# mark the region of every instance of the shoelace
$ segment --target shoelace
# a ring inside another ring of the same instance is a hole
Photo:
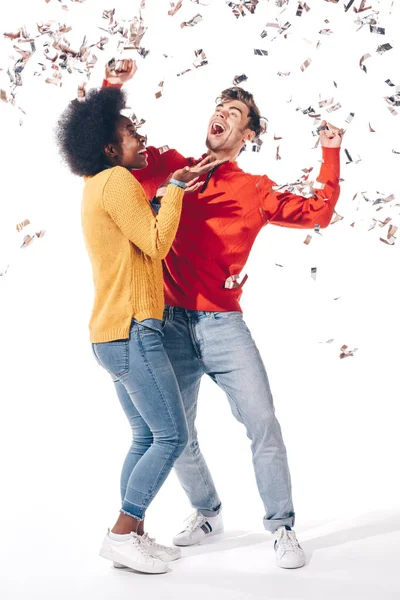
[[[194,531],[197,527],[201,527],[207,520],[205,516],[195,512],[186,520],[187,524],[185,529],[188,531]]]
[[[148,543],[157,548],[159,548],[163,550],[169,551],[171,549],[167,546],[165,546],[156,542],[155,539],[156,538],[152,538],[147,534],[149,533],[144,533],[142,537],[143,541],[143,543]]]
[[[132,534],[132,542],[137,548],[141,554],[147,558],[153,558],[153,557],[146,546],[144,541],[142,540],[142,536],[139,536],[135,534]]]
[[[285,529],[282,533],[278,540],[278,544],[281,549],[286,550],[291,550],[289,551],[298,550],[299,546],[297,539],[293,531],[289,531]]]

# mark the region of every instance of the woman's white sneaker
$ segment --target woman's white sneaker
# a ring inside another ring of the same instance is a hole
[[[278,566],[289,569],[299,568],[305,565],[305,554],[299,543],[293,530],[288,530],[283,526],[278,528],[275,535],[276,535],[274,546],[276,554],[276,561]]]
[[[219,514],[214,517],[206,517],[197,511],[187,520],[187,524],[184,530],[174,537],[173,543],[178,546],[188,546],[200,543],[204,541],[207,538],[223,532],[224,528],[221,514]]]
[[[123,566],[145,573],[156,574],[167,572],[168,568],[165,562],[154,556],[149,550],[146,544],[142,541],[140,536],[132,532],[129,539],[122,541],[114,541],[107,533],[103,541],[100,551],[100,556],[112,561],[121,568]]]
[[[177,560],[181,558],[181,552],[180,548],[167,546],[157,543],[155,539],[149,537],[146,532],[141,538],[142,543],[145,544],[149,551],[154,557],[159,559],[165,562],[169,562]],[[117,562],[114,562],[114,568],[125,568],[125,565],[121,564]]]

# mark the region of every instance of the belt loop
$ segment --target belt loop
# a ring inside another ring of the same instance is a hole
[[[169,320],[173,321],[173,317],[174,311],[173,306],[169,306]]]

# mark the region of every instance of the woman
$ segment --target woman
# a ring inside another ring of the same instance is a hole
[[[82,208],[83,233],[92,266],[95,292],[94,305],[89,327],[93,352],[97,361],[111,375],[121,404],[132,428],[133,442],[122,469],[121,484],[122,505],[118,519],[103,541],[100,554],[121,568],[125,566],[147,573],[167,572],[166,561],[180,558],[179,549],[159,545],[144,532],[144,519],[146,511],[187,443],[187,425],[183,406],[175,376],[162,344],[163,284],[161,262],[168,252],[177,230],[184,192],[196,190],[201,184],[197,182],[200,175],[207,172],[219,163],[208,158],[192,168],[180,169],[172,175],[158,215],[154,214],[141,186],[130,171],[147,167],[146,137],[138,133],[131,120],[121,115],[125,100],[123,91],[113,88],[90,91],[84,102],[72,101],[58,123],[57,138],[61,153],[73,173],[85,178]]]

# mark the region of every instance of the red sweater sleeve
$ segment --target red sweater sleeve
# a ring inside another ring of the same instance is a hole
[[[157,190],[166,180],[176,170],[192,164],[192,159],[185,158],[175,150],[168,150],[161,153],[160,149],[151,146],[147,148],[148,156],[148,165],[145,169],[131,171],[135,177],[142,185],[149,200],[153,198]]]
[[[322,147],[323,161],[317,181],[324,184],[324,188],[316,190],[313,197],[307,198],[285,191],[279,192],[272,189],[276,184],[265,175],[260,184],[266,221],[273,224],[294,228],[314,228],[318,223],[322,229],[330,224],[340,192],[339,180],[340,174],[340,148],[330,148]]]

